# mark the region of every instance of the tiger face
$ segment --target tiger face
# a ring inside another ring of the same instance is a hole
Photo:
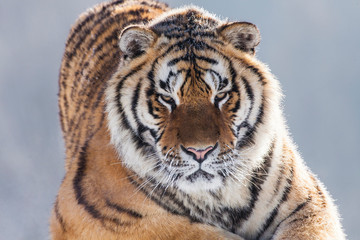
[[[199,9],[190,8],[166,15],[144,26],[130,26],[122,32],[119,43],[123,56],[119,67],[109,84],[107,91],[107,106],[109,126],[113,143],[116,147],[124,164],[142,178],[165,187],[177,188],[185,192],[212,191],[219,189],[229,181],[240,181],[257,163],[248,161],[243,152],[252,144],[257,125],[263,121],[264,95],[264,80],[259,72],[255,71],[251,64],[254,57],[254,48],[258,45],[260,37],[257,29],[253,24],[241,22],[225,23]]]
[[[182,190],[192,188],[197,189],[205,187],[209,189],[220,187],[224,178],[228,175],[233,158],[231,150],[236,142],[235,130],[232,121],[237,121],[230,112],[236,112],[240,99],[236,82],[231,81],[232,76],[228,67],[229,62],[216,60],[221,58],[203,50],[200,52],[193,49],[193,56],[189,58],[180,53],[176,49],[154,66],[154,79],[155,85],[152,91],[157,92],[152,96],[150,104],[154,109],[154,121],[158,115],[158,121],[153,123],[157,126],[156,136],[153,140],[156,145],[156,149],[162,160],[161,164],[169,175],[170,181],[174,181]]]

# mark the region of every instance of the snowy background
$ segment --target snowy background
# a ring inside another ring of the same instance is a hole
[[[359,221],[360,209],[360,58],[360,0],[311,0],[291,1],[285,0],[253,1],[229,0],[218,1],[202,0],[168,0],[169,5],[174,7],[192,3],[231,20],[244,20],[252,22],[258,26],[262,35],[262,41],[258,49],[258,58],[269,65],[282,84],[285,95],[285,112],[291,132],[306,162],[325,184],[338,204],[344,227],[349,239],[357,239],[360,235]],[[64,173],[64,148],[59,126],[57,100],[57,85],[58,73],[65,42],[71,25],[80,13],[100,1],[92,0],[43,0],[23,1],[1,0],[0,5],[0,240],[41,239],[48,239],[48,221],[53,202]]]

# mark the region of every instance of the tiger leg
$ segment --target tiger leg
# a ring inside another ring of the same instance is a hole
[[[170,239],[177,240],[190,240],[194,239],[201,240],[223,240],[227,239],[232,240],[243,240],[243,238],[231,233],[215,227],[203,224],[190,222],[187,218],[169,214],[168,216],[150,217],[145,218],[130,226],[119,227],[111,230],[99,227],[98,225],[88,222],[85,228],[83,224],[80,228],[72,229],[68,229],[65,231],[61,227],[61,223],[59,223],[55,216],[52,217],[52,240],[89,240],[102,239],[113,240],[117,239],[140,240],[148,240],[161,239],[166,240]]]

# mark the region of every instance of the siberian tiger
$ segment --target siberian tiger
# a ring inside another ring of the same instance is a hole
[[[120,0],[98,5],[81,16],[72,29],[68,38],[60,72],[59,89],[60,118],[66,147],[66,174],[55,202],[51,219],[51,239],[146,239],[320,239],[345,239],[336,207],[324,187],[305,165],[289,135],[281,110],[281,91],[278,82],[267,67],[255,58],[255,48],[261,39],[257,27],[249,22],[226,22],[197,7],[188,7],[171,10],[166,5],[150,0]]]

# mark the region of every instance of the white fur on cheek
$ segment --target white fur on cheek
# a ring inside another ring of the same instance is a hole
[[[110,131],[111,135],[111,142],[115,147],[123,164],[137,173],[141,177],[145,177],[150,170],[154,168],[155,160],[151,160],[151,158],[148,158],[147,161],[143,161],[144,157],[140,150],[137,150],[133,141],[133,135],[131,131],[123,126],[120,113],[119,112],[116,100],[117,93],[116,91],[116,87],[120,78],[121,77],[114,77],[109,83],[109,85],[106,91],[106,100],[107,104],[106,107],[108,123],[108,127]]]

